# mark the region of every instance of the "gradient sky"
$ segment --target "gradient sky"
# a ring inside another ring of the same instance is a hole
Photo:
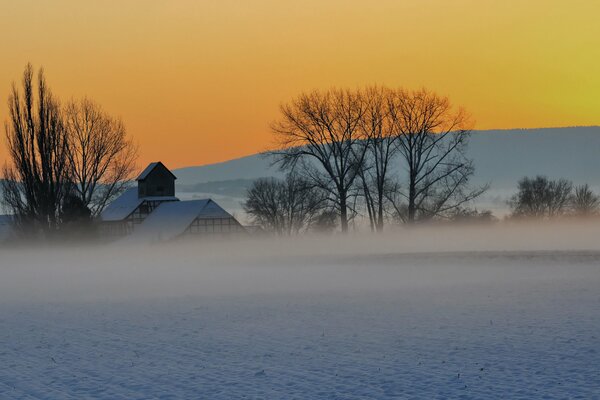
[[[600,125],[600,2],[595,0],[494,0],[375,0],[309,0],[295,1],[273,0],[109,0],[99,1],[63,0],[0,0],[0,98],[7,99],[12,80],[19,80],[26,62],[44,67],[50,87],[62,98],[88,96],[99,102],[109,113],[121,116],[140,147],[140,164],[161,159],[169,168],[212,163],[264,150],[273,142],[268,124],[278,116],[278,105],[302,91],[333,86],[354,87],[372,83],[413,88],[425,86],[449,97],[453,103],[465,106],[474,117],[477,129],[590,125]],[[7,120],[6,100],[0,102],[0,120]],[[0,164],[7,158],[4,143],[0,148]]]

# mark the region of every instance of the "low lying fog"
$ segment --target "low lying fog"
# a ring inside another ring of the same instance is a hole
[[[34,302],[45,301],[63,301],[124,300],[129,298],[240,295],[279,293],[315,294],[341,292],[348,293],[393,291],[405,288],[437,287],[441,285],[498,284],[528,280],[598,280],[600,276],[600,245],[598,241],[600,225],[591,223],[541,224],[499,224],[486,227],[422,227],[400,230],[380,235],[373,234],[295,237],[282,239],[248,238],[239,240],[203,241],[180,243],[139,245],[132,247],[117,244],[79,247],[68,246],[54,247],[26,246],[0,250],[0,301]]]

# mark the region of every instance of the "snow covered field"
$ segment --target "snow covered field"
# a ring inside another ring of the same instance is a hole
[[[534,240],[527,229],[490,235],[477,230],[459,234],[422,232],[410,241],[400,234],[380,239],[353,238],[351,247],[345,238],[286,241],[267,244],[252,241],[226,244],[182,245],[159,247],[44,250],[0,250],[0,399],[365,399],[488,399],[600,399],[600,252],[596,245],[597,227],[559,232],[550,231]],[[428,246],[420,245],[425,237],[430,238]]]

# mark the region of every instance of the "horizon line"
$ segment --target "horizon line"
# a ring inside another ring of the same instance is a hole
[[[480,129],[473,129],[472,132],[495,132],[518,131],[528,131],[545,130],[568,129],[596,128],[600,128],[600,125],[572,125],[570,126],[557,126],[529,128],[502,128]],[[220,161],[203,164],[190,165],[186,166],[173,168],[174,171],[183,169],[192,168],[204,167],[211,166],[228,163],[229,162],[239,160],[250,157],[256,156],[261,154],[261,151],[256,151],[256,152],[238,156]]]

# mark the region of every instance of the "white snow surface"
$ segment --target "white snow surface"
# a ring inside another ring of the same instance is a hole
[[[138,197],[138,189],[136,185],[127,189],[106,207],[101,214],[101,219],[104,221],[119,221],[123,220],[127,217],[139,206],[145,201],[157,201],[174,202],[180,200],[174,196],[149,196],[141,198]]]
[[[594,226],[562,228],[548,226],[503,228],[492,232],[483,229],[399,232],[386,236],[317,238],[290,240],[184,244],[162,246],[4,250],[0,262],[0,392],[1,399],[499,399],[600,399],[600,247],[596,243],[600,229]]]
[[[194,200],[170,202],[161,203],[134,231],[134,232],[123,240],[128,243],[135,242],[167,241],[175,238],[183,233],[196,218],[228,218],[232,216],[210,199],[203,199],[199,200]]]
[[[106,207],[101,214],[101,219],[104,221],[120,221],[124,219],[128,216],[144,201],[138,197],[138,191],[137,187],[131,187],[126,190]]]

